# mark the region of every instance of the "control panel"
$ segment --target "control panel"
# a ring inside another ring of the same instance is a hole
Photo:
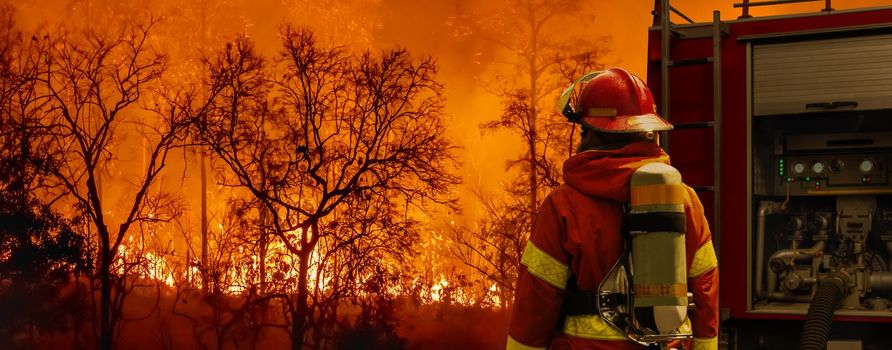
[[[806,313],[820,284],[827,279],[845,276],[849,288],[840,303],[839,314],[892,317],[892,186],[889,172],[892,165],[892,127],[889,110],[868,113],[833,113],[809,115],[759,117],[754,120],[752,138],[752,195],[750,243],[753,248],[750,253],[750,307],[753,311],[773,313]]]
[[[774,187],[784,192],[788,186],[790,195],[830,195],[839,194],[843,191],[854,193],[866,190],[872,191],[885,188],[892,189],[888,177],[888,165],[892,155],[888,154],[873,154],[867,155],[863,154],[802,155],[780,156],[776,157],[775,167],[779,186]]]

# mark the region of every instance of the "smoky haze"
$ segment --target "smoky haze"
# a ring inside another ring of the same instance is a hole
[[[440,77],[446,84],[447,112],[450,118],[449,135],[460,148],[459,158],[463,165],[459,172],[468,186],[497,190],[519,174],[505,171],[506,162],[522,152],[523,146],[519,139],[503,131],[480,132],[478,125],[499,117],[501,106],[499,99],[485,90],[481,83],[494,63],[492,57],[499,55],[498,49],[471,36],[460,35],[454,20],[464,12],[490,8],[501,1],[444,0],[430,1],[393,0],[302,1],[298,0],[202,0],[176,1],[29,0],[8,2],[18,10],[16,21],[24,30],[32,29],[44,23],[70,22],[99,25],[109,20],[108,15],[135,9],[164,18],[162,25],[170,32],[197,32],[200,20],[199,7],[206,6],[206,51],[241,32],[246,32],[264,53],[271,54],[278,51],[278,28],[284,22],[310,26],[325,40],[355,48],[375,48],[404,47],[415,53],[434,56],[441,68]],[[585,15],[579,21],[591,24],[590,33],[580,32],[582,26],[564,25],[568,37],[574,35],[606,36],[610,38],[609,51],[602,61],[610,64],[623,66],[643,78],[646,70],[646,32],[652,21],[653,2],[648,0],[627,1],[621,2],[597,0],[586,2],[584,7],[595,16]],[[671,4],[696,21],[711,21],[712,10],[721,10],[723,20],[735,19],[741,11],[732,7],[733,1],[678,1]],[[804,3],[751,9],[755,17],[818,10],[823,4]],[[470,222],[478,218],[480,209],[468,191],[463,189],[463,219]],[[885,5],[888,1],[872,0],[852,0],[834,2],[834,8],[841,9]],[[177,44],[184,51],[202,49],[195,40],[185,40]],[[186,187],[195,180],[190,176]]]
[[[489,14],[503,4],[502,0],[193,0],[0,0],[15,9],[15,25],[27,34],[64,23],[71,30],[108,28],[112,22],[159,17],[158,27],[147,40],[170,58],[167,72],[184,83],[202,82],[201,59],[218,51],[242,33],[255,43],[260,56],[273,57],[282,51],[280,28],[284,23],[312,29],[323,46],[341,46],[350,51],[371,50],[373,54],[396,46],[408,49],[414,59],[429,55],[440,66],[436,79],[444,84],[446,135],[458,148],[454,151],[459,164],[452,170],[463,181],[453,192],[458,199],[457,208],[438,207],[429,211],[415,210],[410,214],[426,227],[418,245],[412,248],[419,255],[407,263],[424,274],[415,278],[430,284],[423,292],[428,303],[420,306],[397,327],[403,336],[413,339],[415,349],[459,348],[473,343],[475,348],[497,348],[503,345],[509,301],[494,296],[506,288],[487,281],[484,288],[490,308],[476,308],[470,313],[462,307],[476,303],[471,297],[456,293],[477,271],[450,257],[449,233],[452,226],[468,227],[470,233],[494,210],[476,196],[481,192],[500,195],[524,173],[519,167],[508,169],[508,164],[523,156],[527,146],[521,137],[509,130],[491,128],[484,131],[481,125],[501,118],[506,102],[491,87],[516,78],[517,71],[504,68],[521,57],[467,30],[468,13],[477,13],[476,20],[487,22]],[[564,22],[552,24],[550,40],[570,42],[573,37],[585,37],[599,44],[597,63],[622,66],[645,78],[647,33],[652,21],[653,0],[614,1],[593,0],[580,2]],[[155,244],[178,250],[180,260],[195,260],[199,245],[196,237],[200,224],[200,184],[198,158],[193,148],[176,149],[157,184],[184,204],[183,227],[158,226]],[[114,152],[120,163],[114,168],[102,169],[106,186],[100,195],[111,202],[110,212],[117,210],[114,199],[129,197],[129,180],[140,176],[138,165],[146,163],[145,142],[135,130],[122,129]],[[227,200],[247,196],[246,190],[220,185],[226,165],[210,156],[208,188],[208,214],[210,230],[222,235],[228,226]],[[672,5],[697,21],[711,21],[713,10],[721,10],[723,19],[734,20],[741,12],[731,7],[734,1],[673,0]],[[817,11],[823,3],[809,3],[752,9],[754,17],[796,12]],[[167,297],[155,307],[169,309],[176,303],[193,303],[185,308],[200,308],[202,295],[196,293],[186,296]],[[174,325],[170,338],[190,338],[190,323],[166,314],[164,322]],[[132,341],[150,345],[152,335],[139,333],[139,327],[153,327],[146,320],[126,326]],[[837,9],[887,5],[888,1],[850,0],[833,5]],[[151,301],[136,297],[126,303],[135,312],[151,312]],[[284,333],[271,336],[268,345],[277,347],[288,342]],[[435,305],[462,298],[460,305]],[[206,308],[194,312],[204,317],[211,312]],[[555,113],[551,108],[542,115],[551,119]],[[155,275],[150,277],[162,280],[169,276]]]

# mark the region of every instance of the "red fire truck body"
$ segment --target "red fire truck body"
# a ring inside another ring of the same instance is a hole
[[[721,21],[716,11],[713,23],[670,24],[668,13],[677,12],[673,19],[687,17],[657,0],[653,26],[649,32],[647,80],[658,104],[658,111],[676,125],[664,145],[687,183],[697,189],[711,223],[720,263],[722,318],[734,322],[802,320],[820,281],[838,271],[850,277],[850,293],[834,316],[834,327],[839,324],[882,324],[892,322],[889,300],[892,294],[885,282],[892,276],[892,218],[890,206],[892,155],[892,82],[892,44],[892,7],[837,11],[828,9],[814,13]]]

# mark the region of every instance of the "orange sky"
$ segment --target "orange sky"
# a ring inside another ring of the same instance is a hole
[[[446,24],[450,18],[465,9],[485,6],[501,0],[215,0],[207,2],[219,7],[218,29],[236,22],[246,22],[248,33],[267,55],[277,51],[276,31],[279,23],[286,21],[301,25],[311,24],[317,31],[326,31],[328,37],[355,48],[404,46],[413,52],[433,55],[441,65],[440,77],[446,83],[447,113],[451,119],[449,133],[459,147],[458,158],[464,163],[459,172],[467,185],[462,188],[467,223],[474,220],[480,212],[468,190],[479,187],[495,194],[502,190],[501,182],[509,182],[514,174],[505,174],[505,163],[523,153],[523,147],[516,136],[503,132],[481,133],[478,127],[480,123],[498,118],[501,108],[498,98],[483,89],[477,78],[488,68],[487,63],[475,64],[475,52],[488,49],[453,34],[455,30]],[[612,51],[603,61],[618,64],[645,78],[645,51],[647,43],[647,31],[652,21],[653,0],[582,0],[594,11],[593,37],[611,36]],[[1,0],[15,5],[20,11],[19,23],[28,28],[44,21],[68,20],[70,6],[98,6],[103,3],[118,4],[115,0]],[[711,21],[713,10],[721,10],[723,20],[732,20],[739,16],[741,10],[732,8],[732,4],[740,0],[674,0],[672,5],[697,21]],[[808,3],[756,8],[750,12],[756,16],[819,11],[824,2]],[[134,0],[131,5],[136,8],[151,8],[163,12],[181,6],[194,6],[200,1],[148,0]],[[837,0],[833,6],[837,9],[892,5],[892,0]],[[191,15],[179,19],[189,26]]]
[[[456,81],[465,81],[452,74],[453,64],[464,69],[468,62],[441,60],[450,89],[450,109],[453,114],[453,136],[464,148],[460,157],[465,163],[462,174],[469,187],[478,186],[495,192],[501,187],[500,182],[510,181],[510,175],[503,175],[506,161],[513,159],[523,151],[523,146],[515,137],[505,134],[488,134],[482,137],[472,129],[482,121],[497,118],[499,111],[498,101],[478,87],[457,85]],[[652,22],[653,0],[594,0],[595,18],[595,27],[604,29],[594,36],[608,35],[612,37],[612,51],[603,62],[615,62],[643,78],[646,74],[646,58],[647,32]],[[735,20],[742,11],[732,5],[740,0],[675,0],[672,5],[697,22],[712,22],[712,10],[719,10],[723,20]],[[760,16],[819,11],[823,6],[823,2],[806,3],[753,8],[750,14]],[[892,4],[892,0],[836,0],[833,5],[835,9],[857,8]],[[465,204],[467,219],[474,219],[475,204],[471,202]],[[681,19],[673,16],[673,22],[680,23]]]

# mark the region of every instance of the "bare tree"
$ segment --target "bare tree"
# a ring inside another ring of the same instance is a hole
[[[44,122],[52,131],[52,141],[55,148],[65,156],[61,165],[54,173],[54,181],[64,189],[68,200],[89,219],[91,231],[99,238],[98,275],[100,287],[99,348],[112,349],[116,322],[120,319],[122,301],[113,299],[113,266],[124,238],[140,223],[154,222],[169,215],[174,204],[156,191],[150,191],[164,168],[170,150],[182,140],[187,115],[168,100],[157,99],[151,113],[138,113],[133,109],[141,102],[147,103],[147,96],[155,95],[152,90],[164,71],[165,56],[152,50],[148,43],[149,33],[157,21],[153,19],[144,24],[129,24],[112,31],[89,30],[75,34],[59,30],[58,37],[47,34],[50,50],[42,60],[40,79],[50,107]],[[114,200],[102,195],[101,176],[114,166],[139,170],[129,176],[123,191]],[[146,153],[144,164],[137,165],[114,156],[123,139],[134,134],[143,137],[146,148],[134,147]]]
[[[76,231],[82,217],[65,215],[52,206],[58,196],[44,195],[38,191],[59,163],[60,154],[47,144],[47,136],[50,131],[40,122],[46,110],[46,102],[39,87],[40,61],[49,48],[35,38],[31,38],[15,28],[13,6],[0,2],[0,348],[37,348],[39,334],[58,333],[69,330],[77,332],[77,316],[88,311],[82,296],[63,292],[81,274],[89,273],[92,263],[86,242]]]
[[[528,234],[524,231],[528,230],[525,212],[525,197],[522,193],[508,192],[507,196],[494,196],[478,192],[474,193],[488,215],[473,227],[455,226],[448,232],[452,254],[462,263],[477,271],[489,283],[485,283],[477,300],[495,304],[504,308],[513,298],[513,293],[520,264],[520,259]]]
[[[598,63],[603,54],[609,50],[608,37],[591,37],[593,16],[580,2],[567,0],[507,0],[495,9],[487,9],[486,14],[469,12],[454,20],[462,33],[476,37],[498,48],[492,60],[496,65],[490,67],[494,72],[492,78],[486,80],[488,89],[502,98],[505,107],[499,120],[483,124],[484,129],[502,128],[516,132],[521,136],[527,147],[526,155],[510,166],[522,165],[528,177],[524,186],[528,199],[527,209],[530,222],[534,219],[539,205],[540,192],[554,187],[555,179],[560,179],[559,174],[554,174],[556,168],[551,163],[556,152],[561,157],[566,156],[564,148],[553,144],[554,128],[559,127],[564,135],[570,131],[567,126],[551,123],[551,119],[557,115],[553,111],[553,99],[565,83],[560,74],[561,67],[576,66],[577,62]],[[567,21],[572,21],[584,28],[581,37],[563,25]]]
[[[496,9],[488,9],[487,15],[469,12],[453,21],[461,32],[489,43],[499,50],[492,53],[491,78],[484,79],[487,89],[502,99],[503,109],[498,119],[480,124],[483,130],[506,130],[519,135],[526,146],[525,155],[508,162],[508,169],[520,168],[525,176],[506,184],[503,198],[483,193],[492,191],[480,191],[478,197],[488,214],[474,229],[460,228],[451,232],[455,247],[453,252],[462,262],[486,276],[505,293],[500,299],[511,295],[517,266],[520,262],[520,250],[532,229],[542,195],[562,184],[561,163],[574,152],[574,127],[555,111],[553,102],[561,90],[584,73],[603,68],[602,56],[609,51],[609,37],[593,36],[597,32],[592,23],[595,18],[581,2],[566,0],[507,0]],[[580,24],[583,30],[577,33],[563,25],[568,21]],[[526,196],[525,205],[519,206],[517,200]]]
[[[360,196],[349,201],[343,209],[336,210],[330,217],[331,222],[338,223],[330,228],[337,231],[320,240],[317,249],[320,253],[316,259],[312,259],[314,284],[310,296],[313,313],[319,315],[313,322],[313,340],[311,344],[314,349],[323,349],[335,342],[335,338],[340,335],[333,327],[338,322],[338,307],[344,303],[366,309],[371,304],[395,298],[403,292],[401,282],[410,279],[411,269],[411,260],[414,256],[414,250],[420,238],[421,224],[407,216],[405,212],[382,196]]]
[[[431,57],[414,61],[406,50],[383,51],[379,56],[368,52],[354,57],[338,47],[324,47],[316,42],[311,31],[285,26],[281,33],[283,49],[272,65],[257,54],[248,40],[243,38],[231,43],[215,57],[207,61],[211,83],[226,86],[214,102],[215,107],[199,127],[203,138],[237,179],[235,185],[247,189],[270,213],[271,233],[297,266],[292,302],[288,304],[293,349],[301,349],[313,314],[309,311],[310,261],[321,240],[339,233],[333,214],[358,198],[380,197],[392,203],[406,203],[418,207],[428,203],[453,204],[449,189],[459,180],[448,171],[454,164],[450,144],[444,137],[442,85],[435,80],[437,68]]]

